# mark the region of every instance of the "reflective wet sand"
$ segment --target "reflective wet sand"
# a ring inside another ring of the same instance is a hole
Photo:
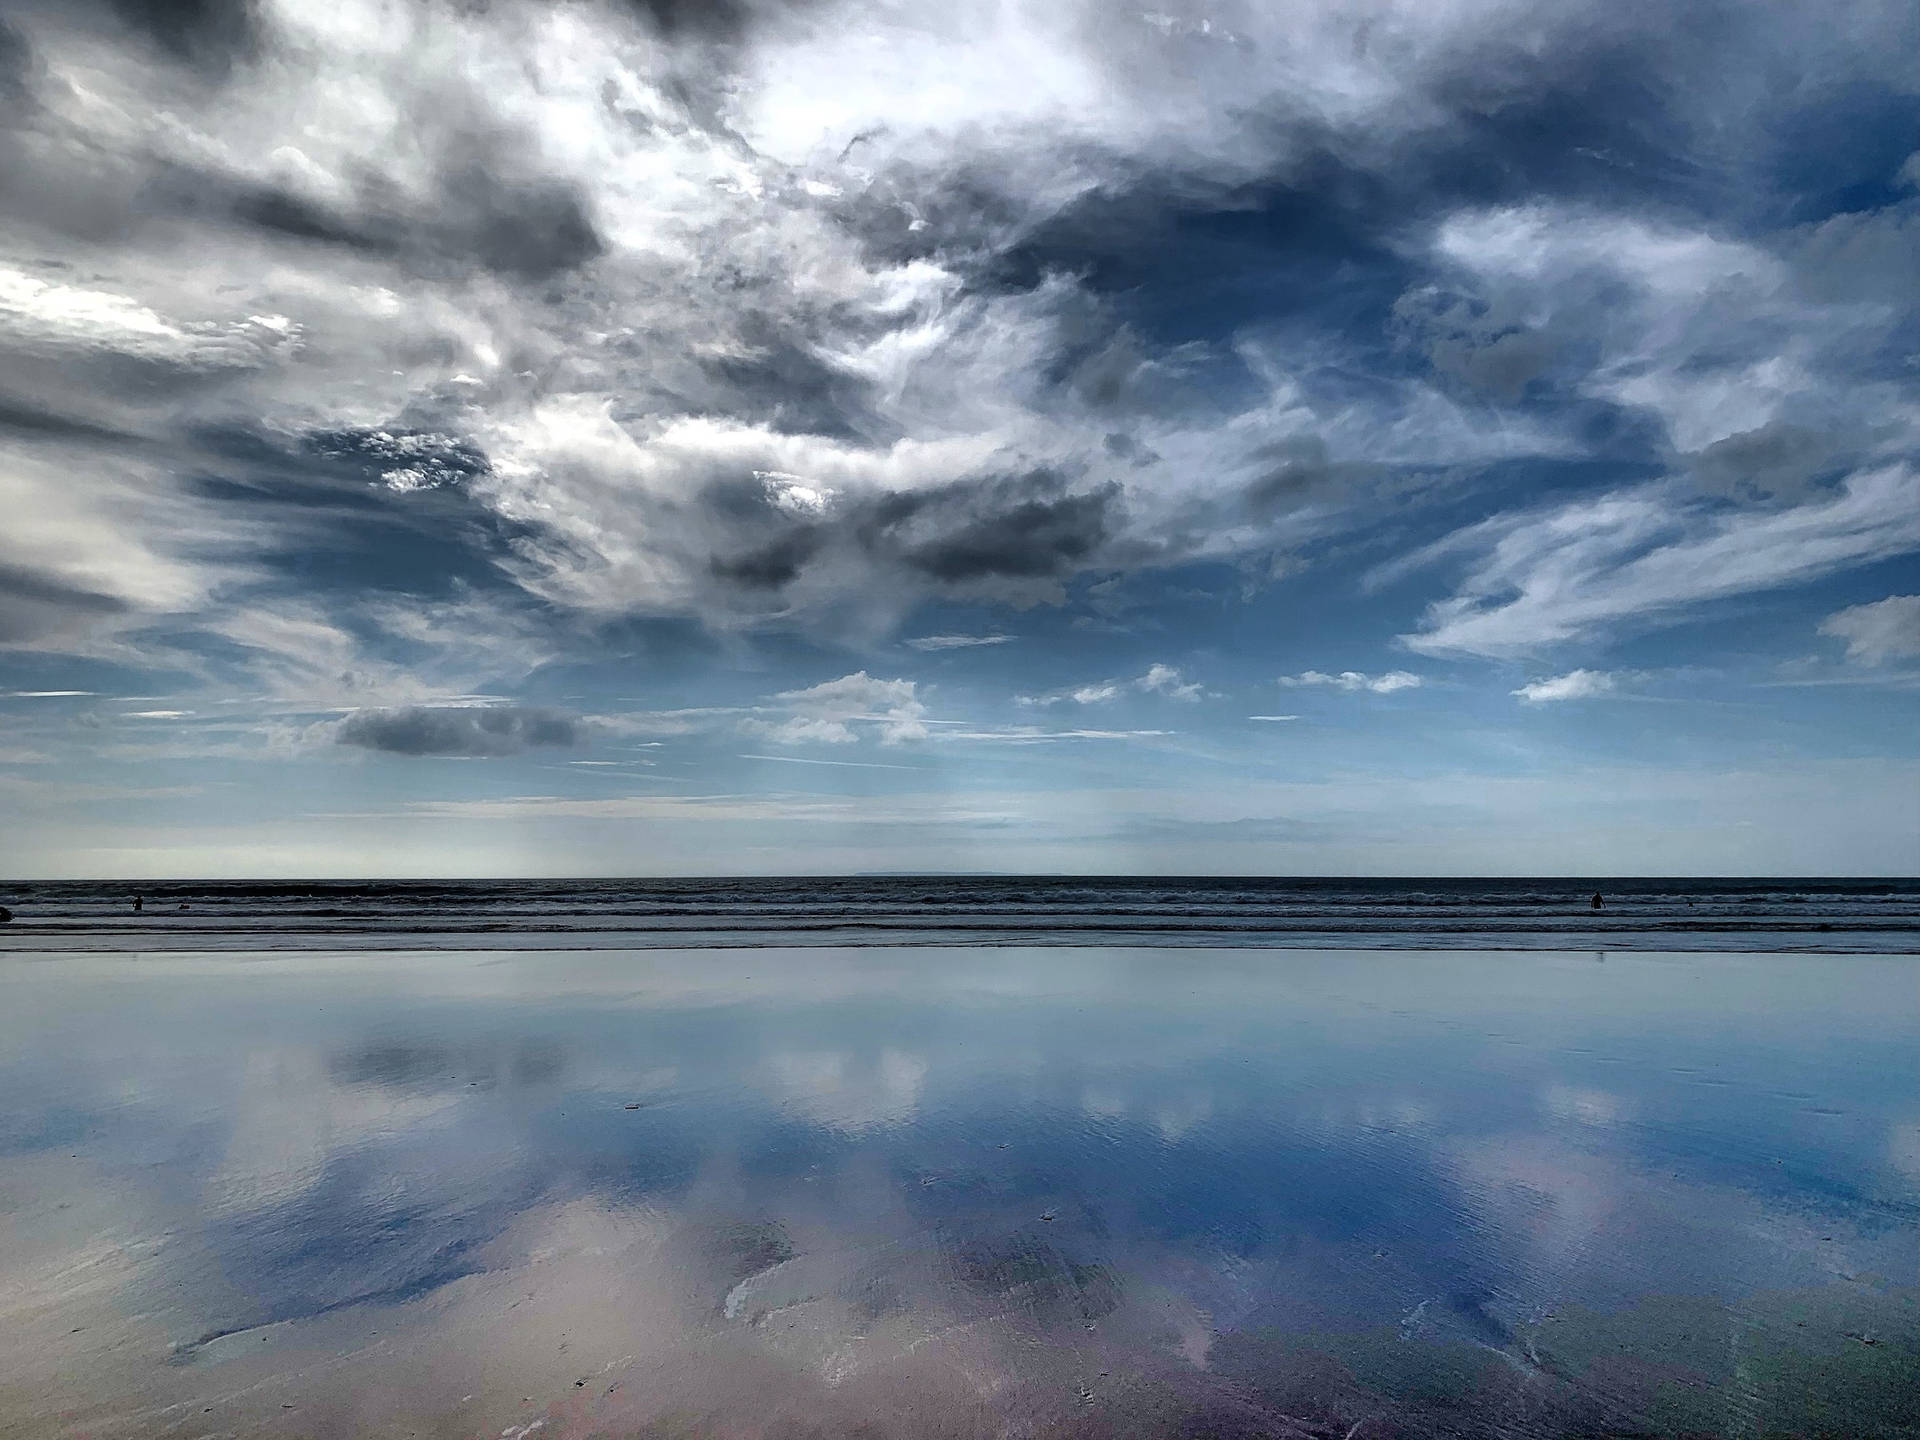
[[[0,957],[0,1435],[825,1436],[1912,1435],[1920,1417],[1920,974],[1904,957],[817,948],[706,951]]]

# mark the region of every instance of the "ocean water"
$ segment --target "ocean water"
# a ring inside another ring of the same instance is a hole
[[[1212,877],[885,876],[740,879],[417,882],[29,882],[0,890],[16,919],[0,929],[0,948],[325,948],[346,942],[403,947],[501,945],[544,948],[791,944],[1111,944],[1326,947],[1700,949],[1920,952],[1920,880],[1635,879],[1385,880]]]
[[[83,953],[14,949],[0,965],[0,1436],[962,1437],[1905,1436],[1920,1434],[1920,965],[1909,955],[975,945],[372,950]],[[314,906],[312,891],[246,903]]]

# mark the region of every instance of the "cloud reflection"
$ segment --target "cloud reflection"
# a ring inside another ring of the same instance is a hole
[[[1911,1290],[1913,1250],[1912,1017],[1878,1003],[1896,963],[1858,958],[1824,976],[1829,1005],[1805,1005],[1806,962],[1794,957],[1574,957],[824,950],[567,955],[563,953],[11,962],[25,1007],[0,1024],[9,1107],[0,1174],[13,1209],[0,1269],[0,1317],[18,1337],[0,1392],[35,1404],[70,1374],[60,1426],[99,1435],[147,1433],[209,1406],[243,1431],[290,1405],[313,1430],[417,1427],[569,1435],[636,1429],[922,1433],[930,1413],[956,1433],[1111,1433],[1123,1416],[1340,1435],[1370,1419],[1489,1435],[1517,1425],[1673,1425],[1660,1383],[1607,1379],[1591,1357],[1607,1316],[1640,1315],[1624,1342],[1650,1375],[1668,1375],[1667,1324],[1748,1337],[1747,1380],[1695,1356],[1714,1434],[1745,1404],[1788,1365],[1870,1407],[1885,1400]]]

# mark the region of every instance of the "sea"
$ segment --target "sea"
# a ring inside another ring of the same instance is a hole
[[[1679,950],[1920,951],[1920,880],[1727,878],[1420,879],[886,875],[826,877],[437,881],[67,881],[0,884],[0,901],[15,917],[0,929],[0,947],[63,949],[314,949],[344,944],[412,949],[509,945],[525,948],[765,945],[1094,945]]]

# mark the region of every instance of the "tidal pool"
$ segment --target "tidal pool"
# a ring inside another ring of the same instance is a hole
[[[1913,957],[1118,949],[768,949],[0,956],[0,1434],[11,1436],[1308,1436],[1915,1435],[1920,1428],[1920,975]]]

